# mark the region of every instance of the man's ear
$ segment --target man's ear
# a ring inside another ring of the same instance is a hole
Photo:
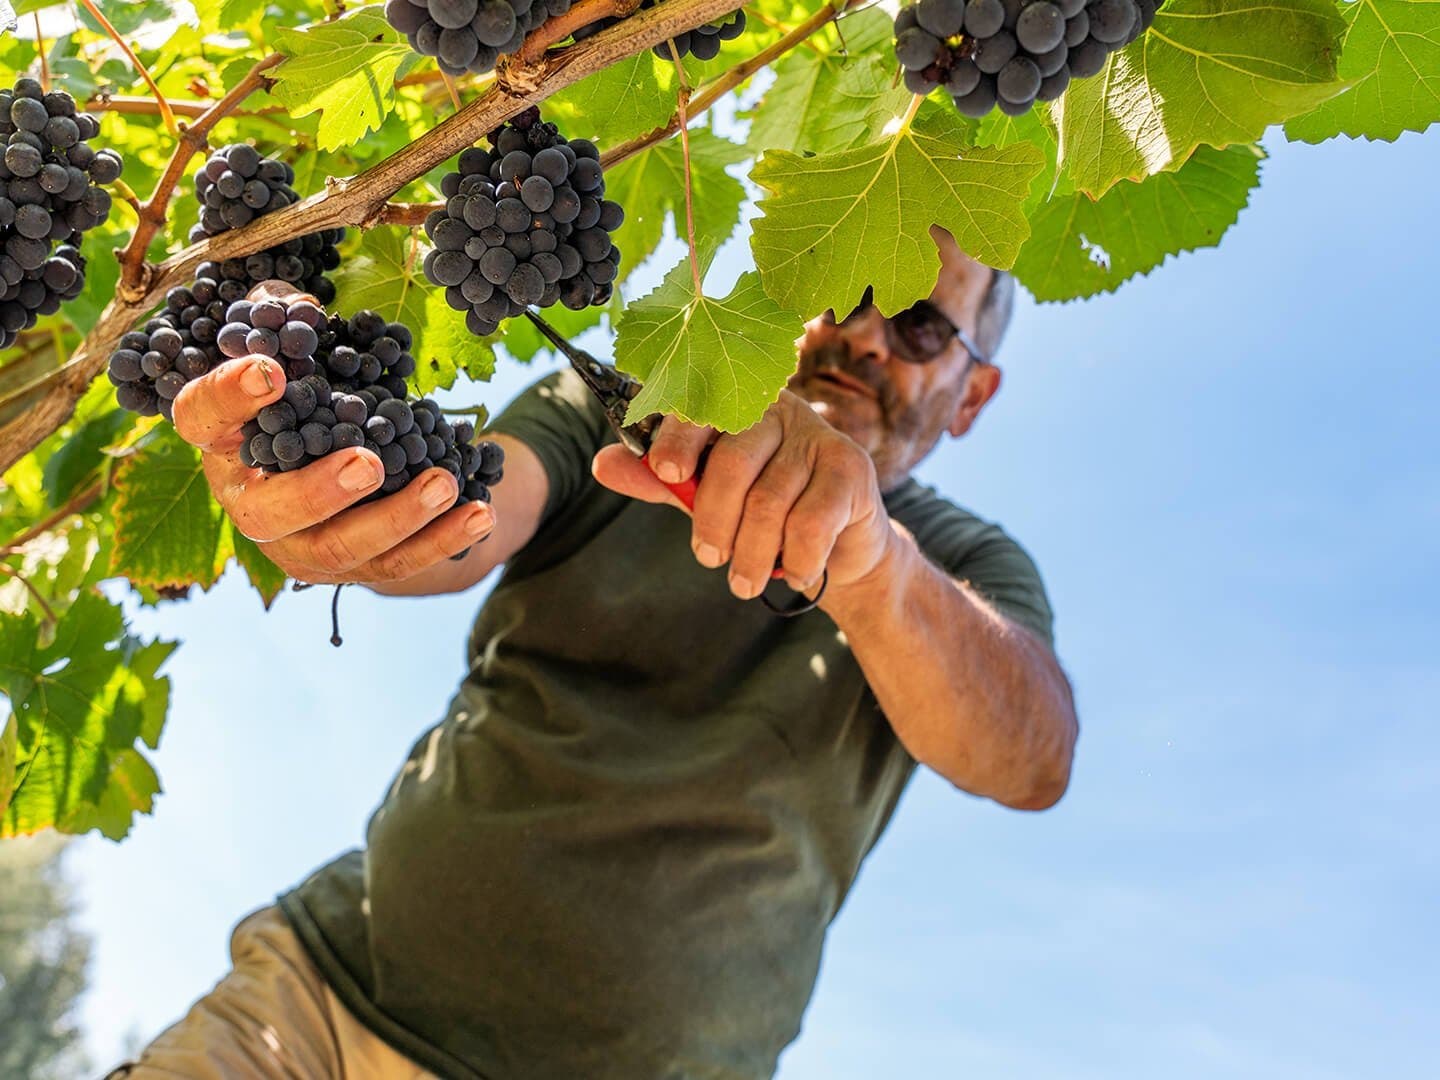
[[[957,437],[969,431],[980,412],[998,390],[1002,379],[1002,372],[996,365],[981,363],[972,363],[968,372],[966,386],[947,430],[951,436]]]

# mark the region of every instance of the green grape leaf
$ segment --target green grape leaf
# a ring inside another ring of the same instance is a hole
[[[362,10],[336,21],[318,24],[303,30],[276,28],[276,48],[288,57],[271,72],[275,83],[271,92],[298,118],[320,109],[322,115],[316,139],[321,150],[333,150],[360,141],[367,133],[378,128],[395,105],[395,79],[416,55],[378,11]]]
[[[114,840],[128,833],[135,812],[149,812],[159,786],[152,769],[135,748],[137,740],[156,748],[168,707],[169,680],[157,672],[175,645],[160,641],[144,644],[128,634],[119,608],[94,591],[83,592],[59,623],[52,643],[41,646],[35,617],[0,614],[0,688],[14,712],[14,773],[8,790],[0,786],[0,836],[13,836],[52,827],[69,833],[97,829]]]
[[[544,107],[546,119],[556,123],[567,138],[587,138],[595,142],[602,150],[666,124],[675,112],[677,105],[674,65],[660,60],[646,50],[585,78],[550,97]]]
[[[904,114],[912,95],[897,80],[893,51],[893,20],[879,9],[867,9],[840,21],[844,41],[834,35],[820,53],[804,48],[794,50],[775,65],[775,81],[749,115],[753,119],[748,141],[754,152],[786,150],[796,153],[833,153],[860,145],[878,137],[887,121]]]
[[[651,413],[673,414],[690,422],[736,433],[759,420],[768,405],[774,401],[796,367],[795,340],[803,333],[802,321],[770,300],[754,271],[742,274],[728,298],[716,301],[696,292],[689,259],[682,259],[654,292],[629,305],[619,324],[614,353],[616,365],[644,381],[644,389],[629,405],[629,414],[637,419]]]
[[[12,798],[15,785],[16,770],[18,755],[18,720],[12,711],[6,718],[0,730],[0,821],[4,817]],[[4,29],[3,20],[3,10],[0,10],[0,29]]]
[[[287,582],[287,575],[266,556],[256,543],[243,535],[227,519],[226,528],[236,562],[245,572],[251,584],[259,594],[264,608],[268,610]]]
[[[832,154],[804,158],[784,151],[766,153],[750,176],[771,194],[758,205],[765,215],[753,223],[752,250],[767,293],[785,307],[808,317],[828,309],[851,311],[867,287],[873,286],[876,305],[891,314],[930,294],[941,268],[938,252],[928,229],[935,224],[951,232],[962,249],[983,263],[1001,269],[1010,267],[1030,229],[1020,208],[1043,165],[1043,151],[1024,143],[1001,148],[971,148],[961,122],[939,105],[923,109],[910,127],[902,125],[884,141]]]
[[[1062,301],[1112,291],[1132,276],[1149,272],[1171,254],[1216,245],[1247,204],[1251,190],[1258,184],[1261,155],[1257,147],[1237,146],[1222,150],[1202,146],[1179,170],[1113,186],[1098,202],[1081,193],[1058,198],[1042,205],[1031,217],[1032,233],[1013,268],[1017,278],[1040,301]]]
[[[430,286],[421,269],[428,249],[421,230],[408,231],[392,228],[376,228],[363,234],[361,245],[332,276],[337,288],[336,310],[352,313],[367,308],[379,311],[388,320],[406,324],[414,338],[411,350],[418,368],[411,382],[421,396],[453,385],[460,371],[477,380],[488,380],[494,371],[494,353],[490,346],[467,331],[463,315],[448,306],[441,288]]]
[[[1045,103],[1038,103],[1035,107],[1018,117],[1011,117],[996,109],[976,126],[975,145],[987,147],[1002,147],[1023,143],[1038,147],[1045,156],[1045,166],[1035,179],[1026,211],[1044,199],[1073,192],[1073,185],[1059,167],[1059,152],[1058,131],[1055,120]]]
[[[1341,5],[1341,16],[1348,25],[1338,69],[1339,76],[1353,84],[1351,89],[1286,124],[1286,135],[1292,139],[1314,143],[1339,135],[1394,141],[1404,130],[1423,131],[1440,118],[1440,0],[1355,0]]]
[[[1073,83],[1055,110],[1061,118],[1060,161],[1077,188],[1098,198],[1116,182],[1179,168],[1200,143],[1220,147],[1257,142],[1267,127],[1312,109],[1346,88],[1335,71],[1344,25],[1331,0],[1268,0],[1264,5],[1236,4],[1226,0],[1167,0],[1147,33],[1111,57],[1100,75]]]
[[[606,171],[606,197],[625,207],[625,222],[612,238],[623,253],[621,280],[655,250],[663,234],[666,217],[673,214],[677,236],[685,235],[685,166],[681,139],[673,137],[653,145]],[[750,156],[746,149],[716,135],[707,128],[690,131],[691,184],[696,238],[699,244],[719,246],[730,236],[740,219],[740,212],[746,196],[742,184],[724,170]]]
[[[159,425],[138,451],[123,460],[113,478],[117,496],[114,506],[115,542],[111,560],[112,572],[157,589],[184,587],[196,583],[207,589],[218,578],[217,558],[222,514],[212,497],[201,466],[200,451],[179,438],[169,425]]]

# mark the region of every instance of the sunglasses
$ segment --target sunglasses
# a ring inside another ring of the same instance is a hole
[[[945,351],[952,339],[958,340],[973,360],[980,363],[989,363],[989,359],[966,333],[927,300],[921,300],[884,321],[887,343],[891,352],[901,360],[917,364],[929,363]],[[867,288],[858,306],[839,323],[842,327],[867,312],[873,305],[873,289]],[[833,311],[826,313],[825,318],[831,325],[835,323]]]

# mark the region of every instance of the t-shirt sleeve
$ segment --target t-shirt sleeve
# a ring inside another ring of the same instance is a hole
[[[943,564],[957,580],[965,581],[1004,615],[1032,631],[1054,648],[1053,614],[1038,567],[1025,549],[997,526],[989,526],[981,538],[952,561]]]
[[[897,516],[909,528],[927,557],[958,580],[966,582],[1002,614],[1029,629],[1054,648],[1053,614],[1038,567],[1027,551],[1002,528],[926,491]]]
[[[602,408],[592,392],[572,370],[565,368],[544,377],[521,393],[487,428],[488,434],[503,434],[521,441],[537,455],[546,471],[549,487],[540,522],[542,530],[561,508],[573,502],[592,480],[590,468],[593,456],[612,436]]]

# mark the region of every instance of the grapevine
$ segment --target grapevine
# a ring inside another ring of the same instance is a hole
[[[543,306],[568,335],[606,315],[618,364],[644,384],[644,408],[735,431],[751,423],[784,384],[799,328],[819,311],[851,307],[869,285],[885,310],[924,294],[934,283],[933,225],[1043,301],[1099,295],[1227,234],[1260,182],[1259,140],[1396,139],[1440,119],[1426,50],[1440,32],[1435,4],[1398,4],[1394,34],[1378,45],[1359,5],[1303,0],[1247,5],[1141,0],[921,0],[895,16],[861,0],[740,6],[739,0],[383,0],[374,6],[282,0],[242,7],[204,0],[174,10],[199,36],[180,37],[145,6],[85,2],[125,17],[69,24],[46,42],[56,20],[25,20],[4,38],[0,118],[0,592],[26,606],[0,611],[0,640],[47,641],[80,596],[122,616],[94,582],[127,578],[151,597],[211,586],[232,557],[270,601],[284,584],[259,547],[245,543],[204,490],[201,455],[164,424],[191,384],[242,350],[268,355],[289,396],[248,427],[241,458],[257,472],[297,472],[348,447],[368,447],[387,468],[381,499],[427,467],[454,473],[467,499],[487,495],[501,464],[468,424],[429,405],[455,382],[536,347],[514,314]],[[15,710],[18,774],[67,724],[33,703]],[[942,89],[966,116],[1018,115],[1046,100],[1040,123],[969,123],[912,97]],[[28,804],[27,829],[74,793],[42,790]],[[734,285],[710,254],[728,241],[727,258],[754,256]],[[85,703],[103,747],[115,698]],[[69,828],[98,814],[92,793],[75,796]],[[0,730],[0,807],[26,803],[10,790]],[[140,805],[108,787],[118,822]],[[270,304],[281,279],[309,297]],[[45,561],[76,536],[64,568]],[[69,741],[64,749],[92,765],[91,749]],[[0,672],[23,670],[23,660],[0,655]]]

